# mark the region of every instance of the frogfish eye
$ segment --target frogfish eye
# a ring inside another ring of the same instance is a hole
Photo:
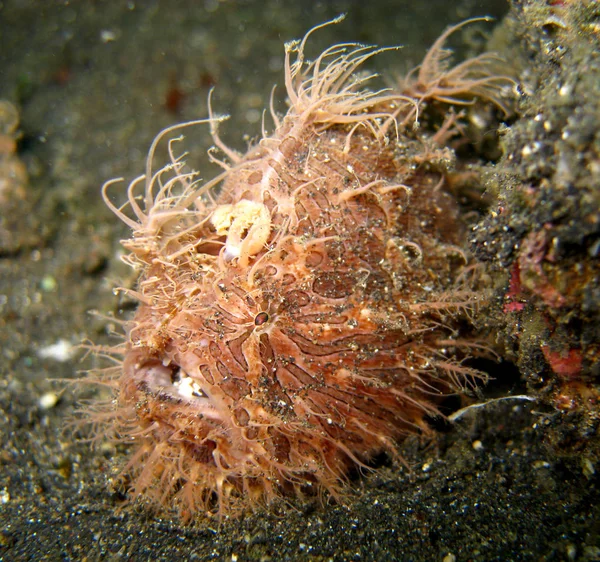
[[[260,326],[264,324],[269,320],[269,316],[268,313],[263,311],[259,313],[255,316],[254,323],[256,326]]]

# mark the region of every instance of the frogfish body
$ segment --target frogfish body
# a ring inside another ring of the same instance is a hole
[[[436,415],[439,399],[485,377],[462,363],[474,346],[468,320],[479,298],[471,280],[474,266],[463,248],[465,232],[454,197],[443,188],[452,167],[452,151],[439,144],[453,133],[451,113],[438,138],[413,126],[426,104],[469,104],[475,96],[494,102],[504,78],[492,75],[479,57],[457,71],[443,62],[442,39],[433,48],[417,75],[396,90],[367,90],[368,77],[360,74],[364,62],[379,50],[359,45],[335,45],[311,62],[304,61],[305,40],[286,45],[286,85],[290,108],[283,118],[273,113],[275,130],[241,156],[223,145],[217,134],[218,117],[208,119],[217,146],[227,153],[224,173],[204,184],[174,154],[175,141],[169,142],[170,164],[153,172],[152,156],[160,135],[151,149],[146,174],[131,184],[128,194],[130,212],[112,205],[104,189],[106,202],[133,230],[127,261],[142,271],[134,295],[140,302],[135,318],[128,322],[121,363],[109,378],[117,396],[110,418],[113,438],[133,444],[132,457],[121,473],[131,498],[142,497],[157,505],[175,507],[185,517],[210,510],[226,516],[246,506],[268,503],[282,494],[324,490],[335,497],[343,493],[349,468],[366,465],[382,451],[396,457],[398,445],[408,433],[429,433],[426,417]],[[143,207],[134,191],[143,183]]]

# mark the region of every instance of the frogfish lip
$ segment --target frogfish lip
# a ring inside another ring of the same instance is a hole
[[[153,401],[193,408],[195,414],[216,421],[220,421],[220,416],[212,401],[208,391],[203,388],[203,380],[188,375],[183,368],[172,363],[165,364],[159,358],[138,358],[130,370],[133,386],[138,391]]]

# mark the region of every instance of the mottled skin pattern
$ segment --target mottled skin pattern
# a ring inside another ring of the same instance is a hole
[[[443,190],[445,172],[428,160],[436,155],[425,149],[419,133],[411,130],[419,105],[436,94],[427,84],[414,83],[413,90],[426,90],[417,97],[364,90],[353,74],[374,51],[358,46],[332,47],[313,63],[303,62],[304,43],[287,45],[286,80],[291,106],[283,120],[274,115],[276,130],[242,157],[224,147],[216,134],[216,118],[210,117],[216,144],[227,152],[232,164],[215,180],[199,187],[177,158],[156,174],[148,167],[143,212],[130,187],[129,202],[140,223],[114,209],[136,232],[125,245],[132,252],[127,260],[143,270],[135,293],[141,304],[127,331],[123,363],[111,380],[119,403],[111,419],[116,437],[136,445],[123,474],[131,497],[142,496],[156,504],[176,507],[185,518],[208,509],[228,515],[240,507],[266,503],[286,492],[304,493],[311,488],[339,497],[349,467],[366,463],[383,450],[395,457],[398,443],[408,433],[428,432],[424,417],[435,413],[438,399],[481,376],[461,363],[472,344],[471,336],[461,332],[465,314],[473,310],[477,299],[468,282],[470,266],[461,248],[464,234],[453,198]],[[451,95],[468,94],[470,85],[457,83]],[[478,93],[485,91],[480,65],[476,70]],[[488,74],[490,88],[496,78]]]

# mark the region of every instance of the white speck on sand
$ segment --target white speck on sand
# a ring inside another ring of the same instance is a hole
[[[52,359],[61,362],[65,362],[73,358],[78,348],[65,339],[59,339],[56,343],[45,346],[37,350],[38,357],[45,359]]]

